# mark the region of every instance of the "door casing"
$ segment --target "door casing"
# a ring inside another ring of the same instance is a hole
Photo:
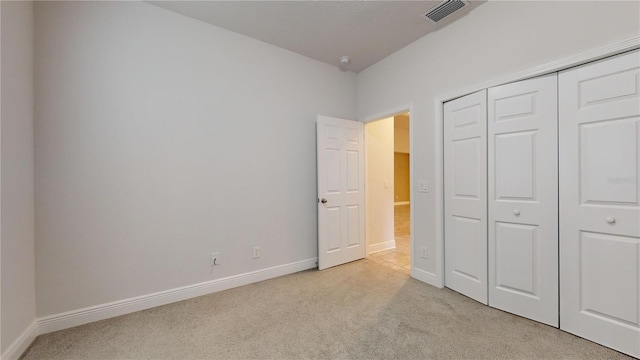
[[[366,128],[367,124],[376,121],[402,114],[409,112],[409,133],[410,153],[413,153],[414,145],[413,103],[390,108],[377,115],[361,120]],[[411,273],[411,276],[420,280],[420,276],[414,272],[416,262],[417,252],[414,246],[414,224],[415,194],[416,192],[414,184],[416,184],[414,173],[414,157],[410,155],[410,168],[409,172],[411,181],[410,186],[410,217],[412,220],[410,224]],[[365,243],[368,250],[370,243],[366,231],[365,232]],[[365,188],[368,181],[366,170],[365,171]],[[365,218],[368,207],[365,201]],[[366,153],[366,132],[365,130],[365,151]],[[367,155],[365,154],[365,159]]]

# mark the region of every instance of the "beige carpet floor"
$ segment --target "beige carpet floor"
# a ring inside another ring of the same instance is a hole
[[[362,260],[322,271],[311,270],[143,311],[40,336],[24,356],[24,360],[39,359],[628,359],[624,355],[556,329],[485,306],[447,289],[437,289],[413,279],[402,273],[368,260]]]

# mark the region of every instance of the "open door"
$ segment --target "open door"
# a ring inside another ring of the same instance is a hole
[[[320,270],[364,258],[366,253],[366,247],[364,239],[364,127],[363,123],[359,122],[322,116],[318,116],[317,123],[317,167],[318,189],[318,266]]]

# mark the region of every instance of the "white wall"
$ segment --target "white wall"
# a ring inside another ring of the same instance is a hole
[[[355,118],[355,75],[252,39],[140,2],[41,2],[36,4],[36,174],[37,302],[38,316],[45,316],[317,257],[315,121],[318,114],[346,118]],[[221,264],[210,273],[209,253],[221,252]],[[252,247],[261,246],[261,259],[252,259]]]
[[[35,300],[34,215],[33,124],[33,4],[29,2],[12,2],[2,1],[0,5],[1,9],[1,52],[2,56],[1,69],[1,157],[0,161],[1,175],[0,199],[2,216],[0,236],[1,256],[1,325],[0,352],[6,355],[9,349],[34,322],[36,317]]]
[[[394,232],[394,119],[392,117],[369,123],[365,125],[365,145],[366,201],[366,222],[367,253],[395,247]]]
[[[436,132],[434,99],[452,91],[520,71],[619,41],[638,36],[640,31],[640,2],[552,2],[490,1],[476,9],[453,24],[420,39],[362,72],[358,76],[358,119],[369,121],[409,103],[413,104],[411,115],[413,142],[412,156],[414,161],[413,185],[422,180],[428,180],[431,185],[443,174],[436,167],[436,137],[443,136]],[[414,264],[421,278],[436,284],[443,279],[435,260],[436,228],[436,202],[434,190],[427,193],[416,192],[412,204],[414,208],[414,250],[427,246],[428,258],[414,257]]]

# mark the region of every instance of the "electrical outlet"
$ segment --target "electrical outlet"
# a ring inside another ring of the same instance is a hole
[[[253,249],[253,257],[254,259],[259,258],[260,258],[261,254],[260,252],[260,248],[259,246],[255,246]]]
[[[427,253],[427,247],[421,247],[421,257],[425,259],[427,259],[428,258]]]
[[[210,265],[213,266],[221,265],[220,264],[220,253],[218,252],[213,252],[215,253],[211,253],[210,261]]]

